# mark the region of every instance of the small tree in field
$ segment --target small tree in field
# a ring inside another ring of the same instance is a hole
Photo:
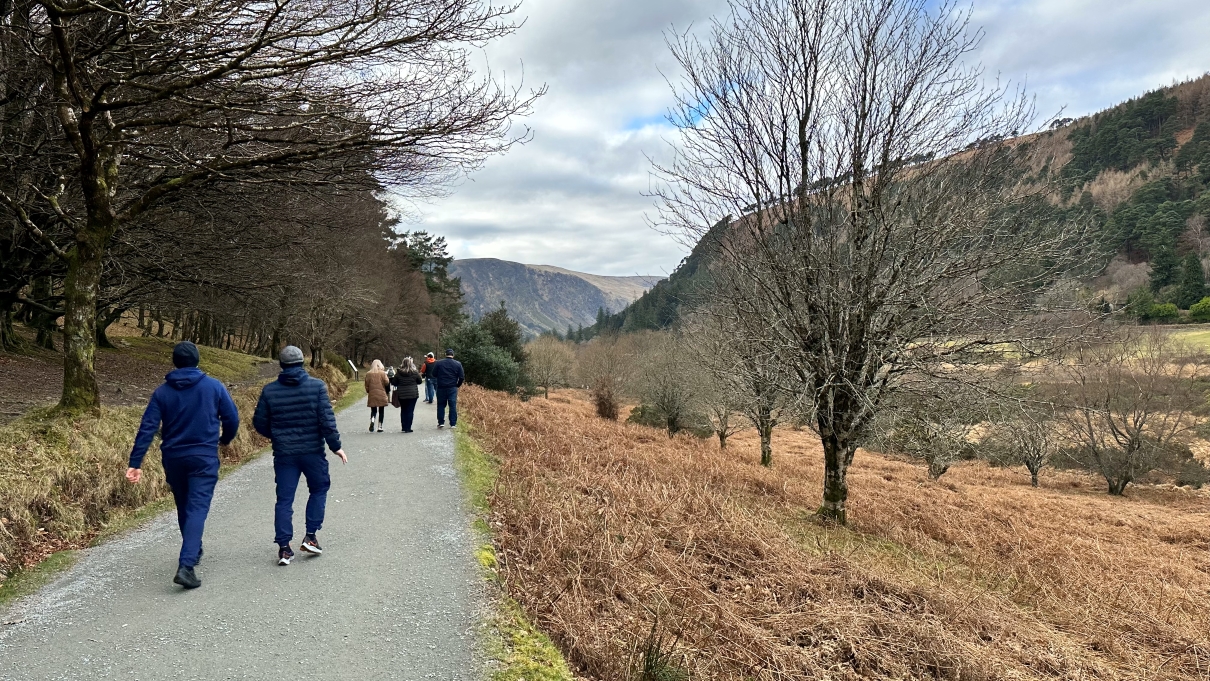
[[[1062,426],[1058,421],[1053,405],[1033,403],[1018,399],[1006,400],[996,411],[994,425],[986,443],[995,453],[995,459],[1002,464],[1016,463],[1024,465],[1030,474],[1032,487],[1039,487],[1039,472],[1050,463],[1060,450],[1061,440],[1059,430]]]
[[[1196,356],[1162,330],[1122,330],[1113,341],[1076,347],[1059,365],[1058,372],[1066,381],[1056,387],[1056,402],[1063,407],[1062,418],[1078,445],[1070,455],[1081,465],[1104,477],[1111,495],[1122,495],[1129,484],[1163,464],[1183,437],[1197,425],[1196,413],[1205,406],[1206,398],[1201,382],[1208,374],[1206,358]]]
[[[921,394],[901,393],[898,400],[886,410],[871,428],[869,442],[882,450],[903,454],[926,461],[928,478],[938,480],[955,462],[973,457],[975,448],[974,435],[984,416],[982,394],[957,384],[949,389]]]
[[[662,422],[670,437],[689,426],[697,413],[699,397],[705,387],[700,382],[701,374],[688,352],[683,339],[670,332],[656,332],[641,335],[637,370],[634,376],[636,392],[642,399],[644,408],[649,408]]]
[[[621,397],[633,373],[633,358],[627,350],[627,344],[614,334],[602,334],[582,346],[577,361],[577,372],[582,383],[588,387],[598,416],[611,420],[617,420]]]
[[[535,384],[543,388],[545,397],[549,398],[550,387],[562,385],[566,382],[575,360],[575,353],[568,343],[560,340],[552,335],[543,335],[526,345],[525,350],[528,359],[526,366],[530,377]]]

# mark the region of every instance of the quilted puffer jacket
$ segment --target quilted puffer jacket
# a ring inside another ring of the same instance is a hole
[[[324,381],[310,377],[302,365],[285,368],[275,382],[267,384],[263,389],[254,414],[253,425],[256,431],[272,441],[274,456],[324,455],[324,441],[333,452],[341,449],[340,438]]]

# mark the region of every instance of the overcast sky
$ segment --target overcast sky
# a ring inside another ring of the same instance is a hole
[[[454,187],[448,196],[413,206],[417,221],[407,227],[446,236],[456,258],[491,257],[609,275],[668,274],[686,253],[680,243],[649,228],[643,216],[653,211],[648,197],[649,157],[667,158],[667,141],[676,137],[662,118],[672,100],[663,74],[676,77],[663,37],[668,28],[704,27],[710,15],[725,11],[726,0],[524,0],[521,13],[527,23],[513,36],[489,48],[485,56],[496,73],[506,72],[510,82],[523,71],[527,84],[546,83],[550,90],[525,122],[533,129],[533,141],[487,162],[484,168]],[[1037,98],[1039,115],[1046,117],[1064,107],[1070,117],[1091,113],[1154,88],[1210,71],[1210,3],[1206,0],[981,0],[975,4],[976,21],[988,33],[978,56],[990,75],[1025,83]]]

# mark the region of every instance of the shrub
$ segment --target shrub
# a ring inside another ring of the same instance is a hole
[[[1160,323],[1170,323],[1179,319],[1179,311],[1176,303],[1163,303],[1152,306],[1147,317],[1151,320]]]
[[[466,323],[441,336],[441,345],[455,350],[457,359],[463,364],[466,381],[489,389],[512,392],[517,389],[521,373],[521,365],[508,350],[497,345],[496,340],[490,330],[478,323]]]
[[[1198,322],[1210,322],[1210,297],[1205,297],[1190,307],[1190,320]]]

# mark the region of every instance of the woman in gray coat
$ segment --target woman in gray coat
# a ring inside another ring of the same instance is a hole
[[[422,378],[411,357],[407,357],[403,361],[402,365],[391,378],[390,382],[394,389],[392,402],[401,409],[401,425],[404,433],[411,433],[415,406],[419,397],[419,391],[418,387],[422,382]]]

